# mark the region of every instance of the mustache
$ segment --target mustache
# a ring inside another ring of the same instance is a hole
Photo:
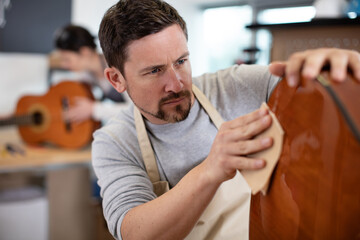
[[[159,101],[159,105],[160,105],[166,102],[171,100],[176,99],[183,97],[190,97],[191,95],[190,91],[186,90],[187,91],[183,91],[176,93],[172,93],[167,96],[163,98]]]

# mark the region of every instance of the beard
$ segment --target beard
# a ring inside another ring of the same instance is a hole
[[[187,91],[182,91],[178,93],[173,93],[166,97],[161,99],[159,102],[158,108],[158,112],[154,116],[160,119],[168,122],[171,123],[179,122],[184,120],[188,117],[191,107],[191,94],[190,92],[186,90]],[[174,113],[170,112],[166,112],[162,107],[162,105],[168,101],[175,99],[182,98],[180,97],[185,97],[185,107],[180,104],[175,106]]]
[[[179,122],[185,120],[188,116],[190,112],[191,106],[191,95],[190,91],[187,90],[176,93],[172,93],[169,95],[161,99],[158,104],[158,111],[154,113],[147,110],[141,107],[132,99],[131,94],[128,90],[128,93],[129,97],[133,100],[134,104],[141,110],[146,113],[149,114],[154,117],[167,122],[170,123],[174,123]],[[177,105],[172,109],[166,111],[163,106],[169,101],[178,99],[184,97],[184,103],[181,103]]]

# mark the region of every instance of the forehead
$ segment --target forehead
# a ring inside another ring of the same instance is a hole
[[[184,33],[179,25],[174,24],[157,33],[149,35],[145,37],[135,41],[130,44],[128,48],[128,59],[127,63],[132,64],[136,63],[139,67],[144,65],[151,64],[164,64],[164,61],[169,60],[175,60],[188,51],[187,45],[187,41]]]
[[[73,51],[67,50],[57,50],[57,54],[61,57],[74,57],[79,55],[78,53]]]

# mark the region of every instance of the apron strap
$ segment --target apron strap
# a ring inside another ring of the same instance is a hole
[[[146,129],[144,121],[142,116],[140,112],[136,106],[134,106],[134,117],[137,134],[139,144],[145,166],[148,175],[152,183],[160,181],[160,176],[157,165],[154,152],[151,145]],[[192,90],[195,96],[201,105],[207,113],[213,122],[215,126],[219,129],[221,125],[224,121],[220,115],[207,98],[195,85],[192,85]]]
[[[224,121],[220,115],[217,111],[213,106],[206,96],[193,84],[192,86],[192,90],[195,96],[201,105],[207,113],[213,122],[217,129],[219,129],[221,125]]]
[[[134,104],[134,117],[138,140],[143,159],[147,173],[152,183],[160,181],[160,177],[153,150],[149,139],[147,133],[143,119],[143,118],[140,112],[136,106]]]

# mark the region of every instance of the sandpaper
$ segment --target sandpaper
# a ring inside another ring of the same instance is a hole
[[[257,170],[242,170],[241,172],[251,189],[252,194],[257,194],[260,190],[265,196],[268,189],[271,176],[274,169],[278,161],[281,154],[283,144],[284,132],[280,124],[275,115],[269,108],[266,103],[263,103],[262,106],[267,108],[272,119],[272,123],[270,127],[266,130],[254,138],[273,137],[273,145],[269,148],[260,152],[252,154],[247,157],[264,159],[266,161],[266,165],[263,169]]]

